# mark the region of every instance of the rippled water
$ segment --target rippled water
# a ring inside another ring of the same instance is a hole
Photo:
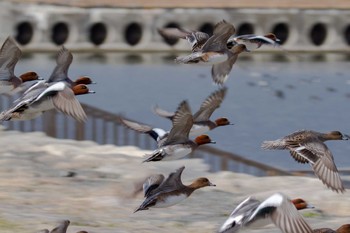
[[[217,142],[216,147],[239,154],[247,158],[275,166],[288,169],[309,169],[308,165],[300,165],[293,161],[287,151],[264,151],[260,149],[260,145],[263,140],[275,139],[300,129],[310,129],[320,131],[340,130],[345,133],[350,133],[350,95],[349,56],[344,54],[302,54],[298,55],[290,54],[283,55],[265,54],[249,54],[241,57],[233,69],[227,82],[228,93],[221,107],[213,114],[212,119],[224,116],[229,118],[236,125],[219,128],[209,133],[210,137]],[[166,129],[170,127],[170,122],[155,115],[151,112],[151,108],[155,103],[168,110],[174,110],[180,101],[188,99],[194,113],[197,110],[204,99],[217,88],[211,81],[210,72],[210,67],[173,64],[174,55],[166,54],[122,54],[118,53],[96,54],[74,54],[74,60],[69,72],[71,78],[81,75],[89,75],[99,83],[90,87],[98,93],[94,95],[78,97],[83,102],[114,113],[121,113],[132,119]],[[43,76],[49,76],[55,64],[53,54],[28,54],[19,63],[16,69],[16,73],[24,72],[29,69],[37,71]],[[350,141],[332,141],[327,143],[334,155],[336,163],[339,168],[350,167]]]

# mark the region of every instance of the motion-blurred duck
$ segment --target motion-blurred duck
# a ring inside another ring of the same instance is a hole
[[[213,35],[205,43],[201,48],[189,55],[181,57],[177,57],[174,61],[178,63],[193,64],[199,64],[212,65],[212,69],[211,72],[213,80],[216,84],[223,84],[227,79],[228,75],[232,69],[233,64],[235,63],[237,59],[239,54],[247,50],[245,45],[241,44],[234,45],[231,49],[228,49],[227,44],[228,39],[235,33],[235,29],[233,25],[223,20],[215,25]]]
[[[249,51],[251,51],[259,48],[263,45],[266,45],[276,47],[280,46],[279,41],[280,43],[280,39],[277,38],[275,34],[271,33],[264,35],[247,34],[245,35],[235,36],[231,36],[228,40],[228,46],[232,46],[236,44],[244,44]]]
[[[180,104],[172,120],[173,125],[169,133],[162,129],[152,127],[123,119],[121,119],[121,123],[130,128],[139,132],[148,134],[158,142],[158,149],[154,150],[144,162],[157,161],[164,160],[162,161],[170,160],[174,160],[182,158],[194,151],[198,146],[209,143],[216,143],[212,141],[208,135],[201,135],[196,137],[194,141],[189,139],[189,133],[193,125],[193,117],[189,106],[186,100],[180,103]]]
[[[268,224],[270,220],[285,233],[312,233],[312,230],[297,210],[308,208],[314,208],[301,199],[295,199],[292,201],[286,196],[280,193],[276,193],[262,202],[251,197],[249,197],[239,204],[233,211],[230,216],[220,228],[219,233],[234,233],[239,231],[243,228],[254,225],[256,227],[261,227]]]
[[[66,82],[58,82],[51,84],[46,83],[45,81],[41,81],[33,87],[25,92],[22,97],[15,101],[14,106],[0,114],[0,121],[19,120],[29,120],[37,117],[46,111],[53,109],[57,109],[67,115],[71,116],[77,120],[82,121],[86,120],[86,115],[82,107],[79,102],[75,97],[75,95],[89,94],[94,92],[89,90],[87,86],[82,83],[71,88]]]
[[[327,187],[337,192],[346,192],[342,181],[339,175],[338,170],[334,162],[333,155],[324,142],[328,140],[348,140],[349,136],[338,131],[334,131],[326,133],[322,133],[309,130],[301,130],[274,141],[265,141],[261,144],[263,149],[277,149],[281,150],[284,149],[289,150],[292,157],[299,163],[310,163],[315,174]]]
[[[39,80],[41,79],[37,73],[32,71],[24,73],[18,77],[14,74],[14,70],[17,63],[22,54],[20,49],[15,41],[12,37],[8,37],[3,44],[0,51],[0,94],[10,93],[13,90],[21,85],[22,83],[30,81]]]
[[[190,196],[195,190],[208,186],[215,186],[206,177],[198,178],[191,184],[187,186],[182,183],[181,178],[181,174],[185,168],[184,166],[169,174],[168,178],[164,180],[164,176],[161,174],[159,174],[149,177],[144,184],[143,187],[145,199],[143,203],[134,212],[142,210],[146,210],[150,208],[163,208],[171,206],[176,204],[182,201]]]
[[[192,116],[194,121],[188,137],[194,137],[205,133],[218,127],[223,126],[232,125],[228,119],[224,117],[219,118],[214,121],[211,121],[210,118],[214,111],[219,108],[222,102],[225,97],[227,90],[226,86],[216,91],[209,95],[201,105],[199,110]],[[153,110],[158,115],[172,120],[175,114],[174,112],[169,112],[162,109],[157,106],[155,106]]]
[[[81,84],[89,85],[90,84],[94,84],[96,83],[92,81],[90,77],[86,76],[81,76],[76,80],[75,81],[71,80],[68,76],[68,70],[73,60],[73,56],[71,52],[63,46],[62,47],[62,48],[58,51],[56,59],[56,65],[52,73],[47,81],[49,83],[63,81],[67,82],[70,86]]]

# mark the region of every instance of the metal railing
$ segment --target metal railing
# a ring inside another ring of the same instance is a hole
[[[119,123],[119,115],[115,114],[84,104],[82,105],[89,119],[85,123],[79,122],[74,119],[54,110],[46,112],[42,116],[32,120],[26,121],[14,121],[4,122],[4,126],[9,130],[16,130],[24,132],[39,131],[43,131],[50,137],[79,140],[91,140],[101,144],[112,144],[120,146],[125,145],[133,145],[143,149],[153,150],[157,145],[148,135],[140,134],[125,127]],[[202,158],[210,165],[212,171],[228,170],[231,171],[250,174],[258,176],[275,175],[291,175],[291,173],[247,159],[233,153],[221,150],[208,146],[201,146],[189,157]],[[13,101],[13,98],[8,96],[0,96],[0,107],[2,110],[9,107]]]

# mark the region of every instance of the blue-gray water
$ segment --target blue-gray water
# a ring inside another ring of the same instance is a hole
[[[233,152],[248,158],[277,167],[288,169],[309,169],[309,165],[299,165],[290,157],[288,151],[264,151],[259,148],[262,141],[275,139],[300,129],[310,129],[320,131],[340,130],[345,133],[350,133],[349,119],[350,115],[350,95],[349,56],[342,54],[307,54],[295,55],[249,54],[240,58],[234,67],[226,84],[228,88],[228,93],[222,105],[213,115],[213,119],[224,116],[229,118],[235,125],[219,128],[208,133],[217,143],[214,147]],[[185,99],[189,101],[193,112],[197,111],[203,100],[217,88],[211,81],[210,72],[210,67],[174,64],[172,59],[176,56],[168,54],[144,54],[140,55],[112,53],[96,55],[84,53],[74,55],[74,59],[69,71],[69,76],[73,79],[79,75],[89,75],[99,84],[89,86],[98,93],[94,95],[80,96],[79,99],[83,102],[114,113],[121,113],[129,118],[155,126],[167,129],[171,126],[170,122],[153,114],[150,108],[155,104],[171,111],[175,110],[179,102]],[[16,74],[29,70],[34,70],[44,77],[48,77],[55,65],[54,54],[31,54],[20,60],[16,68]],[[326,143],[333,153],[338,168],[350,168],[350,141],[331,141]]]

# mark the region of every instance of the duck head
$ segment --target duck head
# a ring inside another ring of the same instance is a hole
[[[96,82],[92,81],[92,79],[90,77],[86,76],[81,76],[77,78],[74,82],[75,85],[83,84],[87,85],[92,84],[96,84]]]
[[[23,81],[21,82],[24,82],[38,80],[43,80],[43,78],[39,77],[39,76],[36,72],[30,71],[25,73],[24,73],[18,77]]]
[[[314,208],[315,207],[309,204],[304,200],[300,198],[296,198],[298,199],[293,199],[292,202],[296,208],[297,209],[299,210],[306,209]]]
[[[73,86],[72,89],[75,95],[91,94],[96,93],[93,91],[89,90],[89,88],[84,84],[78,84],[80,85]]]
[[[230,122],[227,118],[223,117],[216,119],[215,122],[217,126],[233,125],[235,124],[231,123]]]
[[[328,133],[327,134],[327,139],[330,140],[349,140],[350,136],[349,138],[349,135],[343,134],[339,131],[332,131]]]
[[[211,140],[211,138],[207,135],[201,135],[197,137],[196,137],[194,141],[195,141],[197,145],[201,145],[211,143],[215,144],[216,142]]]
[[[280,39],[277,38],[275,34],[271,33],[267,33],[269,34],[264,35],[264,37],[268,38],[276,42],[280,42]]]
[[[343,225],[336,230],[337,233],[350,233],[350,224],[345,224]]]
[[[208,186],[216,186],[216,185],[210,182],[208,178],[203,177],[199,177],[201,178],[198,178],[190,185],[192,188],[197,189]]]

